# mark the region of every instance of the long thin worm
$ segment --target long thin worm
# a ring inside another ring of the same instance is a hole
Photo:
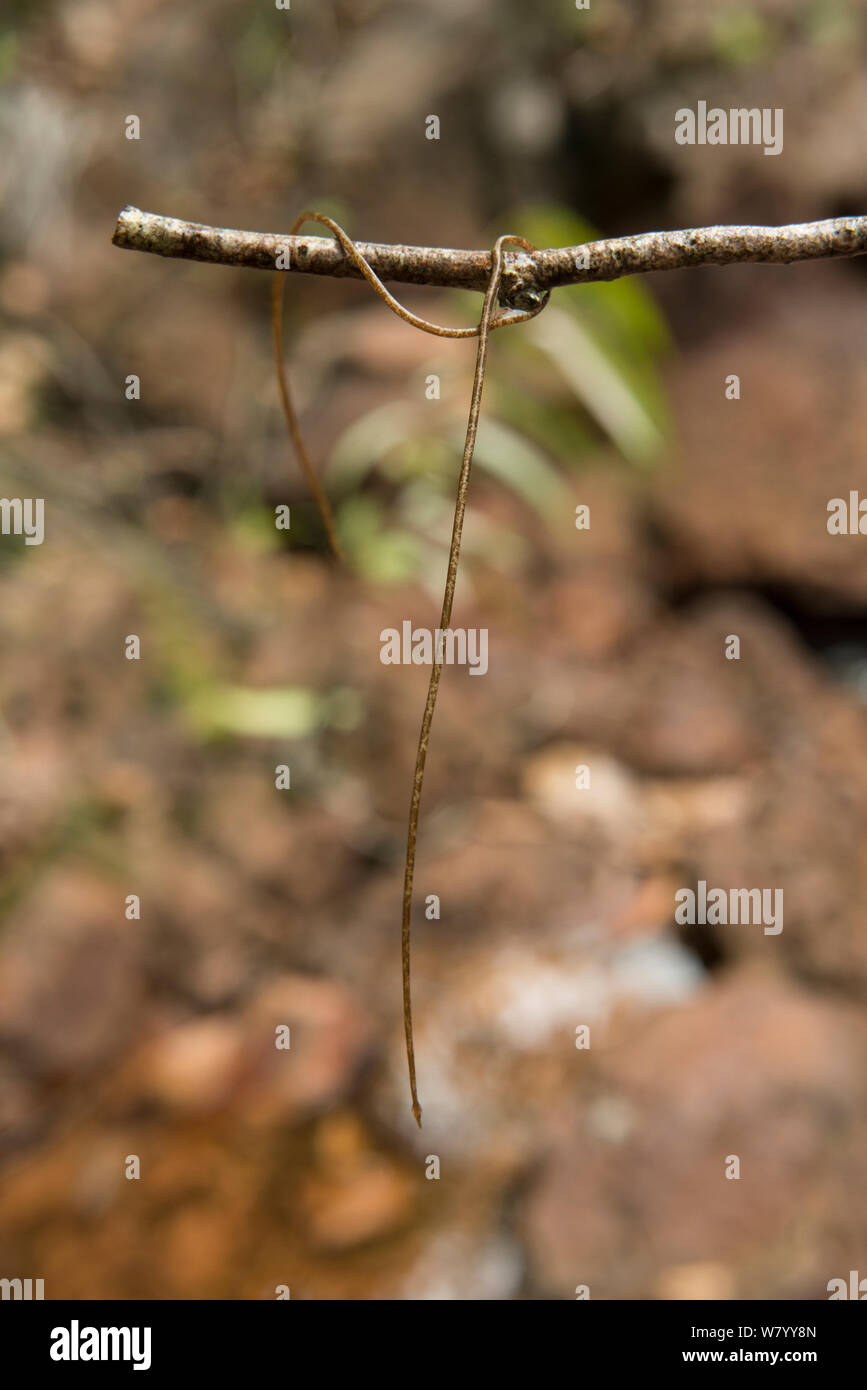
[[[312,220],[329,227],[345,252],[382,300],[402,319],[421,330],[445,338],[479,338],[463,456],[459,478],[439,630],[444,633],[449,629],[455,592],[469,481],[478,427],[487,360],[489,334],[492,329],[530,320],[546,306],[547,293],[530,309],[508,309],[494,313],[502,273],[504,247],[511,242],[532,254],[536,248],[522,237],[506,234],[498,238],[492,250],[490,276],[479,325],[460,330],[434,324],[411,313],[390,294],[347,234],[329,217],[307,210],[296,219],[289,235],[295,235],[306,221]],[[411,1004],[411,910],[419,815],[428,745],[442,671],[442,646],[438,643],[430,678],[417,748],[409,813],[402,909],[401,948],[404,1026],[413,1116],[421,1129],[422,1110],[418,1099]],[[292,442],[320,513],[331,549],[337,559],[343,559],[331,508],[307,453],[286,379],[282,344],[283,274],[276,273],[272,289],[272,329],[280,395]]]

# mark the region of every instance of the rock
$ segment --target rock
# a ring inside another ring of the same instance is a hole
[[[393,1160],[375,1151],[367,1134],[355,1116],[343,1113],[325,1118],[319,1125],[316,1136],[317,1168],[301,1187],[300,1208],[307,1237],[317,1250],[337,1251],[351,1248],[391,1234],[408,1220],[412,1212],[415,1184],[410,1175]]]
[[[723,1264],[707,1261],[672,1267],[661,1271],[655,1284],[655,1296],[663,1300],[686,1301],[728,1301],[735,1298],[733,1272]]]
[[[828,277],[820,284],[801,283],[797,296],[767,284],[760,287],[759,332],[738,327],[710,337],[679,366],[677,399],[681,457],[676,488],[668,475],[657,491],[657,520],[664,530],[672,569],[681,584],[774,586],[783,588],[817,613],[834,601],[844,607],[867,600],[867,574],[858,537],[829,535],[827,503],[836,496],[848,499],[850,488],[867,498],[867,456],[863,447],[867,423],[867,330],[859,299],[841,277]],[[732,371],[740,374],[742,399],[725,400],[724,382]]]
[[[371,1047],[371,1027],[356,997],[338,981],[295,975],[283,975],[264,987],[251,1000],[244,1013],[245,1061],[246,1072],[241,1106],[244,1117],[259,1124],[271,1124],[328,1106],[348,1094]],[[282,1050],[275,1047],[276,1029],[285,1025],[290,1029],[290,1049]]]
[[[115,1059],[133,1033],[142,997],[138,968],[141,951],[140,926],[124,919],[124,889],[110,886],[83,869],[60,866],[54,869],[10,915],[0,954],[0,1031],[19,1050],[29,1068],[42,1076],[79,1076]]]
[[[836,1266],[857,1258],[858,1231],[867,1203],[853,1190],[854,1171],[865,1172],[862,1105],[865,1030],[858,1014],[818,1000],[762,970],[741,970],[702,993],[693,1003],[661,1015],[641,1030],[639,1046],[632,1025],[624,1020],[621,1046],[610,1036],[595,1061],[594,1088],[623,1111],[629,1122],[600,1127],[586,1103],[547,1117],[550,1156],[521,1205],[519,1224],[530,1253],[532,1279],[540,1295],[569,1298],[576,1284],[589,1283],[593,1298],[708,1297],[823,1297],[824,1282]],[[852,1224],[845,1255],[840,1251],[840,1192],[845,1190]],[[725,1178],[733,1155],[740,1159],[740,1179]]]
[[[242,1074],[244,1033],[238,1021],[224,1016],[213,1016],[188,1021],[165,1031],[143,1047],[137,1059],[140,1088],[161,1106],[181,1113],[207,1113],[229,1102]]]

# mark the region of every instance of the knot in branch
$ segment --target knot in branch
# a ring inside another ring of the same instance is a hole
[[[505,308],[536,314],[546,305],[550,296],[550,292],[539,288],[536,275],[535,251],[524,250],[513,254],[504,264],[502,269],[498,299],[499,304]]]

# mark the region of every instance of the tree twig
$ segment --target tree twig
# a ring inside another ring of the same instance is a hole
[[[613,280],[633,274],[698,266],[750,262],[788,263],[816,259],[850,257],[867,253],[867,216],[855,216],[779,227],[724,226],[657,232],[601,240],[574,247],[508,253],[504,259],[500,300],[519,308],[529,308],[542,293],[564,285]],[[288,270],[326,276],[360,278],[361,272],[337,241],[319,237],[253,232],[207,226],[145,212],[128,205],[120,212],[112,241],[116,246],[165,256],[243,267],[274,269],[280,252],[288,253]],[[381,279],[403,283],[485,290],[491,278],[491,252],[376,244],[357,242],[358,252]]]

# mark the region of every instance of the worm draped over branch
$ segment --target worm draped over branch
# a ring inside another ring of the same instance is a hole
[[[391,310],[416,327],[444,338],[478,337],[476,365],[457,495],[439,632],[450,628],[469,483],[485,377],[489,332],[496,327],[527,321],[543,310],[553,289],[564,285],[611,280],[642,272],[752,261],[783,263],[867,253],[867,217],[854,217],[775,228],[734,226],[661,232],[591,242],[579,247],[539,250],[515,235],[501,235],[490,252],[356,243],[331,219],[315,212],[302,212],[286,235],[215,228],[146,213],[129,206],[121,211],[112,241],[119,247],[220,264],[364,278]],[[411,1000],[410,933],[419,812],[432,723],[443,666],[439,649],[432,668],[417,749],[408,825],[401,930],[403,1006],[412,1111],[420,1127],[422,1114],[417,1088]],[[484,307],[477,327],[452,330],[416,317],[385,288],[383,281],[485,290]],[[283,274],[276,274],[273,282],[272,321],[278,381],[285,416],[299,461],[313,493],[334,555],[341,559],[339,539],[329,503],[305,447],[284,371],[282,340]],[[301,227],[311,218],[329,228],[335,239],[298,235]]]

